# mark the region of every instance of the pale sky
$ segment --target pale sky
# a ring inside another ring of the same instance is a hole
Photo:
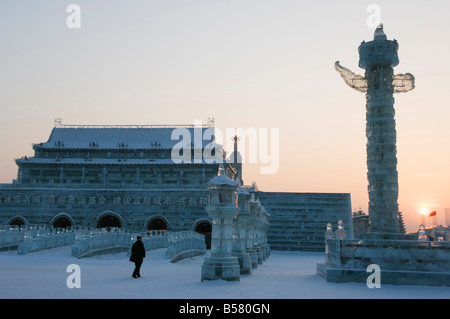
[[[350,193],[354,210],[368,211],[365,122],[365,95],[348,88],[334,69],[335,60],[359,74],[365,73],[358,66],[358,47],[361,42],[372,40],[374,29],[366,23],[371,14],[367,9],[370,4],[378,5],[387,37],[398,41],[400,64],[394,69],[395,73],[412,73],[416,79],[416,90],[395,96],[399,183],[399,204],[409,231],[416,230],[420,222],[420,209],[437,210],[439,223],[444,224],[444,208],[450,208],[450,115],[449,101],[450,3],[446,0],[414,1],[366,1],[232,0],[34,1],[0,1],[0,9],[0,183],[11,183],[18,171],[13,159],[32,154],[31,143],[45,142],[49,137],[55,118],[62,118],[65,124],[192,124],[197,120],[215,119],[217,128],[224,131],[229,128],[279,129],[279,168],[276,174],[260,174],[261,163],[244,165],[244,179],[247,185],[254,180],[262,191]],[[71,2],[80,6],[80,29],[68,29],[66,8]]]

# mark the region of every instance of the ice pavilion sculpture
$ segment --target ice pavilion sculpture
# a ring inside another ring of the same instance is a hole
[[[393,93],[408,92],[414,89],[414,76],[410,73],[394,75],[393,67],[398,65],[399,60],[397,52],[398,44],[396,40],[388,40],[383,30],[383,25],[381,24],[376,28],[373,41],[362,42],[359,48],[360,59],[359,66],[365,70],[365,76],[358,75],[341,66],[339,61],[335,63],[335,67],[342,77],[347,85],[360,92],[366,93],[366,122],[367,154],[369,206],[369,217],[371,225],[370,232],[389,233],[399,233],[398,210],[398,185],[396,137],[394,101]]]
[[[233,223],[239,212],[237,200],[237,194],[238,184],[228,177],[223,172],[223,168],[221,167],[218,175],[211,179],[207,184],[209,191],[209,201],[206,210],[212,221],[211,256],[205,257],[201,272],[201,281],[222,279],[228,281],[240,281],[240,266],[237,257],[232,256],[233,240]]]

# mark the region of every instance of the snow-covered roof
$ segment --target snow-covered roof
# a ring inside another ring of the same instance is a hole
[[[43,164],[52,165],[56,164],[73,165],[140,165],[168,165],[179,164],[174,162],[171,158],[163,159],[129,159],[105,158],[63,158],[65,157],[57,158],[47,158],[30,157],[26,158],[15,159],[17,164]],[[191,162],[183,163],[186,164],[211,164],[211,161],[206,161],[202,158],[202,162],[192,160]]]
[[[249,190],[243,187],[239,187],[238,191],[237,192],[238,194],[245,195],[251,195],[249,191],[247,191]]]
[[[210,180],[207,183],[208,186],[222,186],[226,185],[227,186],[238,187],[238,184],[231,179],[225,175],[219,175],[214,177]]]
[[[151,128],[145,127],[141,128],[113,127],[98,127],[94,128],[76,127],[54,127],[48,141],[44,143],[34,144],[45,149],[63,148],[61,149],[172,149],[175,145],[181,146],[180,142],[183,142],[183,146],[198,148],[194,140],[202,143],[201,148],[203,148],[211,142],[210,136],[214,136],[214,127],[161,127]],[[203,136],[210,139],[203,141]],[[213,130],[209,132],[205,133],[206,130]]]

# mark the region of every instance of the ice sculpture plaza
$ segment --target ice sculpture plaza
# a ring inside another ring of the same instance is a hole
[[[234,136],[234,160],[226,154],[224,145],[217,144],[214,120],[208,119],[208,124],[102,125],[66,125],[58,118],[47,141],[32,144],[35,155],[14,159],[18,168],[17,177],[11,184],[0,184],[0,250],[10,251],[27,258],[34,252],[70,246],[64,253],[78,263],[96,255],[128,252],[137,235],[142,236],[146,248],[160,258],[157,270],[151,269],[151,276],[162,277],[162,271],[177,270],[164,277],[186,280],[184,270],[196,268],[189,276],[205,288],[223,287],[219,281],[238,282],[240,291],[255,293],[254,288],[245,288],[243,281],[264,282],[271,279],[277,282],[266,291],[272,293],[279,289],[283,294],[271,296],[297,296],[283,291],[289,276],[306,277],[311,274],[317,281],[342,282],[366,282],[372,270],[379,271],[382,284],[450,286],[450,240],[447,234],[438,235],[444,240],[428,241],[425,227],[421,226],[418,233],[405,234],[398,202],[399,188],[394,93],[407,93],[415,88],[415,78],[411,73],[395,74],[393,68],[399,64],[397,40],[388,40],[381,24],[376,30],[372,41],[363,41],[359,47],[359,66],[366,71],[364,75],[358,75],[336,62],[335,68],[348,86],[366,95],[367,172],[370,228],[362,233],[354,233],[350,193],[271,192],[258,189],[255,182],[246,186],[243,181],[242,162],[238,162],[238,140],[246,136]],[[174,161],[173,155],[180,145],[173,135],[178,129],[187,132],[190,139],[184,141],[191,152],[186,161]],[[197,153],[204,154],[210,144],[214,144],[214,156],[220,154],[218,162],[208,158],[195,158]],[[276,252],[266,268],[256,270],[271,255],[271,250]],[[320,253],[301,259],[297,251]],[[322,256],[325,250],[325,261],[316,265],[315,256]],[[204,255],[196,260],[179,263],[183,259]],[[197,142],[196,134],[210,137]],[[4,259],[11,263],[10,255],[3,254]],[[284,273],[281,267],[293,267]],[[284,260],[294,260],[291,266]],[[116,274],[123,271],[118,265]]]

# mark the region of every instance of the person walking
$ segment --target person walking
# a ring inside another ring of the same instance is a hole
[[[135,268],[132,275],[133,278],[137,278],[140,277],[140,269],[143,262],[143,258],[145,258],[145,249],[141,236],[137,236],[137,241],[132,245],[131,252],[130,261],[135,263]]]

